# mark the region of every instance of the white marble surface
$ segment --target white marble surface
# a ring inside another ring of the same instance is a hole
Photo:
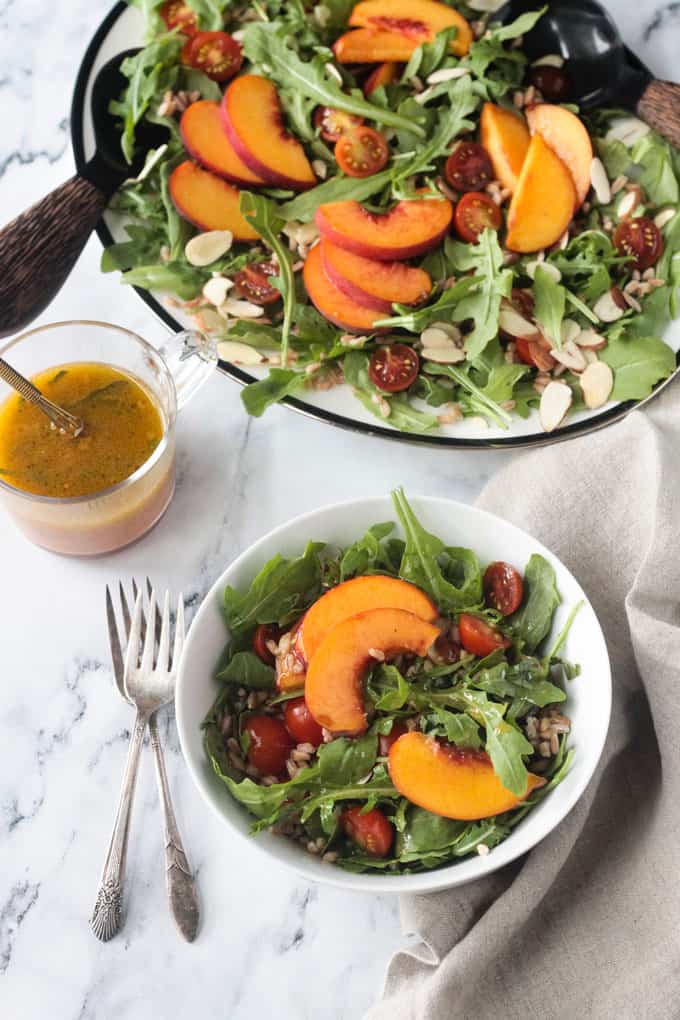
[[[216,376],[181,418],[178,493],[167,515],[153,533],[128,551],[93,561],[60,559],[30,546],[4,517],[0,531],[0,616],[3,690],[0,711],[0,1015],[8,1020],[98,1018],[171,1020],[191,1016],[240,1020],[262,1011],[278,1019],[359,1017],[378,994],[386,960],[400,941],[397,899],[346,894],[307,884],[279,869],[263,872],[261,862],[225,834],[194,793],[182,762],[173,719],[164,722],[169,771],[179,820],[201,890],[203,922],[198,941],[189,947],[175,933],[165,902],[160,819],[150,755],[144,754],[130,840],[125,929],[115,941],[102,946],[90,935],[87,924],[117,798],[131,716],[112,686],[105,627],[103,594],[105,582],[149,574],[158,585],[184,591],[191,609],[232,557],[273,526],[298,513],[333,500],[385,492],[394,486],[471,501],[506,456],[411,449],[343,433],[277,408],[257,422],[245,419],[235,382]],[[48,6],[33,0],[0,0],[0,224],[72,173],[67,123],[72,85],[83,48],[108,8],[108,0],[68,0]],[[93,239],[43,321],[81,317],[112,320],[159,341],[163,330],[132,292],[98,273],[99,242]],[[620,0],[611,4],[627,42],[662,76],[672,77],[680,32],[680,5]]]

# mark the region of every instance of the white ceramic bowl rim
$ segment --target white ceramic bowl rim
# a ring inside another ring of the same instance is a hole
[[[576,708],[582,725],[575,723],[571,741],[576,751],[571,772],[489,855],[463,859],[432,871],[412,875],[354,874],[319,861],[289,840],[266,833],[251,837],[247,831],[252,818],[230,795],[213,772],[204,751],[199,725],[219,690],[213,676],[215,663],[229,635],[221,611],[223,591],[245,567],[246,584],[279,546],[285,555],[287,546],[301,550],[309,539],[321,540],[328,526],[323,523],[334,518],[350,522],[346,527],[345,545],[360,535],[365,524],[396,518],[389,497],[368,497],[334,504],[300,515],[266,534],[238,556],[214,583],[194,619],[186,641],[180,665],[176,695],[177,722],[181,746],[192,780],[213,812],[255,851],[290,867],[306,879],[365,892],[428,892],[460,885],[489,874],[531,850],[563,820],[579,799],[596,769],[606,738],[611,708],[611,676],[605,640],[591,604],[581,586],[554,554],[518,527],[486,511],[448,499],[408,495],[409,501],[428,529],[438,533],[427,521],[428,513],[446,515],[452,522],[452,529],[479,525],[492,546],[500,533],[505,557],[512,562],[529,551],[542,554],[554,565],[563,599],[553,631],[559,630],[574,602],[582,599],[584,603],[574,622],[564,654],[571,657],[577,634],[589,657],[575,657],[584,670],[569,688],[569,712]],[[221,644],[206,650],[204,632],[212,625],[217,611],[222,621]],[[205,668],[195,663],[205,657],[210,680],[209,699],[197,707],[195,703],[195,688],[206,681]],[[486,560],[474,540],[468,544]],[[487,559],[504,557],[502,549]],[[587,714],[582,704],[586,698],[590,701]],[[439,523],[439,536],[447,539]],[[586,721],[589,733],[582,732]]]

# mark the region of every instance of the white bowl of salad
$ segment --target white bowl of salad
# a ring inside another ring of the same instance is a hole
[[[462,884],[495,870],[532,849],[563,820],[584,791],[599,760],[609,725],[612,680],[604,637],[589,599],[564,565],[540,543],[508,522],[475,508],[444,499],[419,498],[409,501],[400,489],[388,497],[356,500],[319,509],[277,528],[243,553],[217,580],[193,622],[181,661],[176,698],[179,734],[185,759],[199,792],[232,835],[308,879],[365,891],[425,892]]]

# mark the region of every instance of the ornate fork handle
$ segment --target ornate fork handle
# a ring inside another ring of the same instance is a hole
[[[149,714],[138,710],[130,740],[127,761],[115,821],[90,923],[91,931],[102,941],[108,941],[119,931],[121,918],[122,892],[129,827],[140,754]]]
[[[153,750],[160,798],[162,804],[165,839],[166,884],[172,914],[180,932],[187,941],[193,941],[197,932],[199,920],[199,908],[194,880],[188,864],[173,809],[163,753],[159,736],[156,716],[154,713],[149,720],[150,739]]]

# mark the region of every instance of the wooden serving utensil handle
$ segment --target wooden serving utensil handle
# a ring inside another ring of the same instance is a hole
[[[76,175],[6,225],[0,232],[0,337],[17,333],[45,309],[64,283],[109,200],[107,194],[83,177]]]
[[[656,80],[652,80],[645,89],[637,104],[636,111],[640,118],[661,134],[676,147],[680,148],[680,84]]]

